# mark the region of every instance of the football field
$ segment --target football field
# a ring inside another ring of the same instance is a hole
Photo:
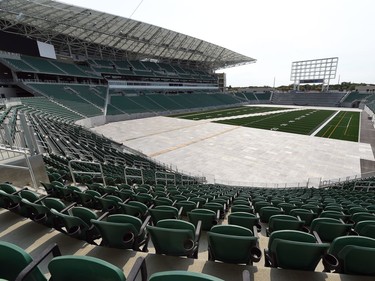
[[[239,108],[218,110],[205,112],[193,113],[179,115],[174,117],[193,120],[202,120],[207,119],[217,123],[276,131],[307,135],[313,135],[320,137],[357,142],[359,134],[360,113],[356,112],[334,109],[295,108],[281,107],[244,106]]]

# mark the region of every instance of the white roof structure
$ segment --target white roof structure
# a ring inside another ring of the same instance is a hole
[[[252,58],[202,40],[160,27],[126,18],[50,0],[0,0],[0,30],[21,35],[47,43],[53,44],[58,54],[88,58],[144,60],[153,59],[161,62],[174,63],[179,65],[213,70],[251,63],[257,61]]]

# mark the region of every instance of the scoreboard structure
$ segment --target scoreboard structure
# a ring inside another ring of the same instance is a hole
[[[292,62],[291,75],[291,79],[294,83],[294,90],[299,90],[299,85],[302,84],[317,84],[315,83],[322,84],[322,92],[328,91],[330,82],[331,79],[335,79],[337,70],[338,62],[338,57],[330,57],[332,58],[315,59],[311,60],[299,61]]]

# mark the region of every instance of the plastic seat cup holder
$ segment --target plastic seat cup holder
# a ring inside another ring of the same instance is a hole
[[[258,223],[255,224],[255,225],[257,229],[258,232],[261,232],[262,228],[262,226]]]
[[[322,259],[322,262],[324,266],[324,268],[330,270],[328,271],[332,271],[334,270],[339,266],[339,262],[336,257],[330,254],[325,254]]]
[[[184,246],[183,244],[184,249],[188,252],[193,250],[195,245],[194,241],[190,239],[188,239],[184,241]]]
[[[250,250],[251,258],[253,262],[259,262],[262,256],[262,251],[257,247],[252,247]]]
[[[125,234],[124,235],[122,239],[124,244],[126,244],[133,243],[135,236],[133,232],[128,232]]]
[[[67,232],[69,236],[74,236],[72,237],[80,236],[81,232],[81,227],[77,225],[74,226],[70,228],[69,228]]]
[[[107,209],[108,212],[111,213],[115,212],[116,208],[114,205],[110,205]]]
[[[34,217],[34,221],[38,223],[45,223],[47,220],[47,214],[43,213],[45,214],[38,214]]]
[[[91,199],[88,199],[84,200],[83,204],[86,205],[92,204],[93,202],[93,200]]]
[[[9,210],[11,211],[15,211],[17,212],[20,208],[20,204],[18,203],[11,203],[9,206]]]
[[[141,218],[141,213],[140,212],[136,212],[136,214],[134,216],[138,218]]]

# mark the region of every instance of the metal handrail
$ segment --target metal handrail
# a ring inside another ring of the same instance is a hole
[[[38,187],[37,183],[36,181],[34,172],[32,168],[32,166],[29,159],[29,150],[24,148],[21,148],[17,149],[1,146],[0,149],[0,151],[6,151],[8,154],[9,152],[22,154],[25,158],[25,159],[27,166],[28,167],[22,167],[13,165],[5,164],[0,164],[0,166],[17,169],[23,170],[27,170],[29,171],[32,183],[32,185],[36,190]],[[7,158],[3,158],[6,159],[10,159],[13,157],[9,157]]]
[[[155,174],[155,184],[159,184],[158,183],[159,180],[164,181],[166,185],[171,181],[176,185],[176,174],[166,172],[156,171]],[[173,178],[168,178],[168,177],[172,177]]]
[[[144,184],[144,179],[143,170],[138,168],[130,167],[125,167],[124,170],[125,183],[128,184],[128,178],[131,179],[141,179],[142,184]],[[140,172],[140,175],[131,175],[127,174],[127,171],[135,171]]]
[[[103,182],[104,186],[106,186],[106,182],[102,167],[101,163],[97,162],[86,161],[80,160],[70,160],[68,163],[68,165],[72,178],[74,184],[76,185],[76,180],[74,174],[84,174],[97,175],[101,175]],[[72,162],[73,163],[90,164],[99,166],[100,170],[100,172],[88,172],[84,171],[74,170],[72,166]]]

